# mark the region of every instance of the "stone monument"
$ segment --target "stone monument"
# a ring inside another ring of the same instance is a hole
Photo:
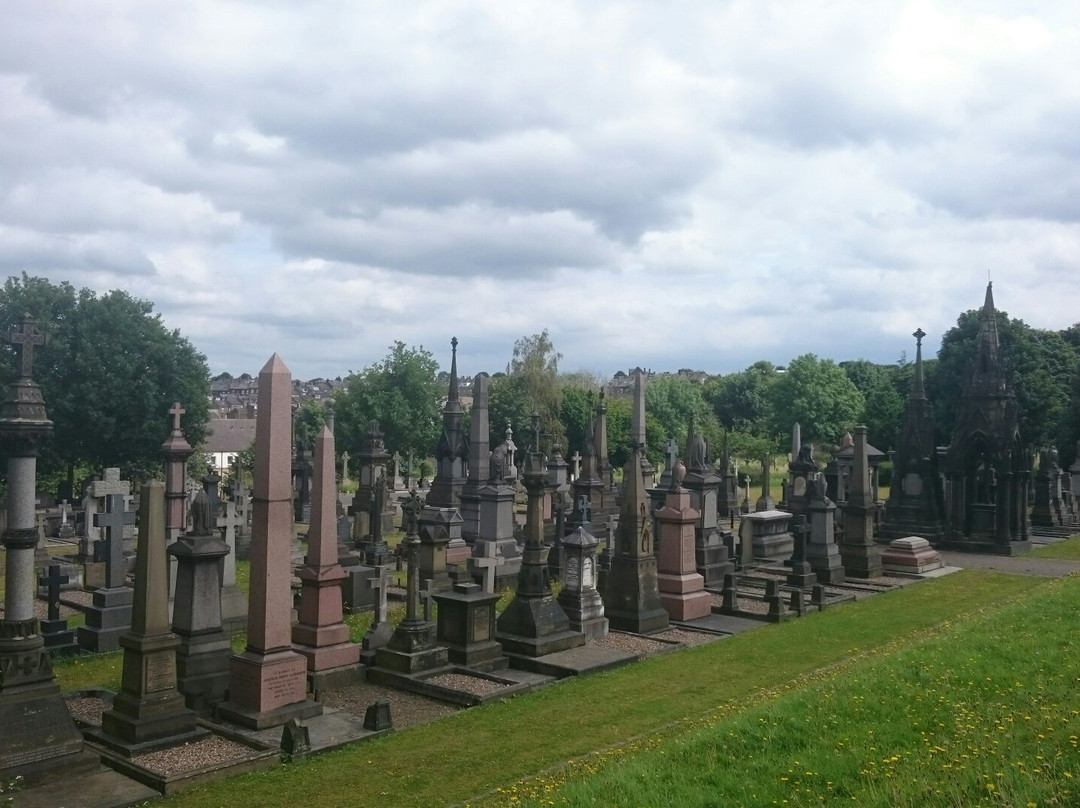
[[[86,611],[86,625],[78,628],[79,645],[85,650],[95,653],[118,650],[120,637],[131,625],[133,590],[125,585],[127,566],[123,551],[123,527],[135,524],[135,514],[125,509],[125,496],[117,493],[106,496],[106,511],[95,515],[96,525],[104,529],[106,585],[94,591],[92,604]]]
[[[712,597],[704,591],[705,579],[697,569],[696,534],[700,528],[701,516],[691,505],[691,492],[680,485],[684,467],[680,466],[672,476],[672,483],[667,495],[665,505],[655,513],[658,533],[661,537],[657,563],[657,582],[661,602],[671,619],[685,621],[707,616],[711,613]],[[730,563],[725,566],[725,576],[734,570]]]
[[[473,546],[480,534],[481,509],[479,491],[489,481],[489,445],[488,388],[490,379],[487,373],[480,373],[474,379],[472,387],[473,398],[469,444],[468,474],[460,496],[462,523],[462,537],[468,545]]]
[[[867,427],[859,424],[855,429],[850,490],[844,510],[845,518],[843,539],[840,547],[842,562],[847,576],[864,579],[878,577],[882,574],[881,552],[874,542],[874,517],[876,506],[871,496],[867,436]]]
[[[229,700],[219,706],[220,717],[257,730],[280,725],[295,717],[299,720],[321,714],[322,706],[307,698],[305,658],[291,649],[290,615],[292,606],[290,589],[292,529],[290,470],[290,434],[291,374],[279,356],[274,354],[260,372],[256,432],[256,461],[254,493],[247,648],[243,653],[233,656],[230,668]]]

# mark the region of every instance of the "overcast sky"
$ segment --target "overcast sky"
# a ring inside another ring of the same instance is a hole
[[[426,347],[448,369],[451,336],[457,335],[462,373],[503,370],[516,339],[548,328],[564,369],[609,374],[633,366],[730,372],[765,358],[782,365],[799,354],[890,362],[914,351],[913,330],[923,327],[931,355],[961,311],[980,306],[989,275],[999,307],[1037,327],[1060,329],[1080,321],[1080,10],[1075,0],[1056,2],[768,2],[334,2],[8,2],[0,26],[0,270],[141,296],[207,355],[212,372],[254,372],[277,350],[297,377],[337,376],[381,360],[394,340]]]

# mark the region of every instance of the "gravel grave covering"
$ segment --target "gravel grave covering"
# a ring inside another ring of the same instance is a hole
[[[458,673],[444,674],[426,679],[425,682],[454,690],[461,691],[480,696],[501,690],[509,685],[481,677]]]
[[[361,683],[338,689],[323,691],[320,695],[320,701],[327,706],[337,708],[363,718],[368,707],[375,703],[380,697],[390,700],[392,721],[395,729],[402,729],[419,724],[426,723],[458,711],[460,707],[415,694],[375,684]]]
[[[738,602],[738,609],[745,612],[756,614],[767,614],[769,610],[768,604],[764,601],[740,596],[737,600]],[[723,595],[713,594],[712,596],[714,605],[718,606],[722,606],[723,602]]]
[[[713,641],[719,638],[719,635],[698,631],[694,631],[677,628],[674,628],[651,636],[653,636],[659,639],[681,643],[688,646],[694,646]]]
[[[610,633],[603,637],[592,639],[589,643],[630,653],[652,653],[670,647],[664,643],[633,634]]]
[[[82,590],[69,590],[61,592],[61,601],[63,601],[87,607],[92,605],[93,599],[93,593]]]
[[[102,722],[102,714],[110,707],[103,699],[95,697],[80,697],[66,700],[67,707],[72,717],[88,725],[100,727]]]
[[[253,749],[242,744],[215,735],[198,741],[133,757],[132,762],[161,776],[168,776],[192,771],[245,758],[252,754]]]

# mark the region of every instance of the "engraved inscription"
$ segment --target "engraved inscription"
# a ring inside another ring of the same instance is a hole
[[[491,625],[489,613],[487,609],[476,609],[473,614],[473,636],[475,642],[491,640]]]
[[[147,655],[144,659],[143,691],[149,693],[176,689],[176,671],[174,655],[172,651],[163,653]]]
[[[281,703],[290,703],[303,700],[306,693],[306,682],[304,676],[297,677],[293,666],[280,666],[269,670],[264,682],[264,691],[272,699]]]
[[[573,591],[577,591],[580,586],[578,560],[575,556],[567,559],[564,575],[564,584],[566,588]]]
[[[794,481],[793,492],[795,496],[804,496],[807,492],[807,483],[805,478],[801,477],[796,477]]]

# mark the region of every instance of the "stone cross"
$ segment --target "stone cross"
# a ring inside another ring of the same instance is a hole
[[[423,600],[423,618],[425,622],[430,622],[432,617],[432,605],[436,591],[433,584],[433,579],[427,578],[424,583],[424,588],[420,590],[420,595]]]
[[[589,523],[591,518],[591,504],[587,495],[582,494],[578,500],[578,509],[581,516],[580,520],[582,524]]]
[[[673,437],[669,439],[665,446],[666,470],[673,470],[677,459],[678,447]]]
[[[378,566],[376,575],[366,579],[365,583],[367,587],[376,593],[374,607],[374,618],[372,622],[372,628],[387,621],[387,598],[386,567]]]
[[[483,578],[482,587],[483,591],[489,594],[494,593],[497,568],[505,564],[505,559],[498,557],[497,548],[494,542],[483,542],[480,547],[483,555],[471,558],[470,563],[473,568],[481,570]]]
[[[61,525],[65,527],[68,523],[68,515],[70,510],[70,506],[67,499],[63,499],[60,506],[61,514]]]
[[[349,452],[343,452],[341,458],[342,465],[341,478],[343,480],[348,480],[348,465],[350,458]]]
[[[20,355],[20,378],[28,378],[32,377],[34,345],[45,345],[45,335],[36,328],[35,321],[31,315],[25,313],[20,328],[11,330],[9,340],[11,344],[18,346]]]
[[[136,517],[134,512],[126,510],[124,496],[118,492],[106,496],[106,512],[94,514],[95,527],[104,528],[107,551],[106,570],[106,588],[118,588],[124,585],[126,570],[123,553],[123,534],[125,525],[135,525]]]
[[[103,474],[104,479],[92,481],[90,485],[90,492],[93,497],[105,497],[116,494],[124,495],[125,497],[130,495],[130,481],[120,480],[120,468],[105,468]]]
[[[69,576],[62,574],[60,564],[54,563],[48,566],[48,575],[40,575],[38,579],[38,585],[47,587],[48,617],[50,621],[59,620],[59,603],[61,586],[69,582]]]
[[[238,510],[235,502],[226,500],[224,504],[224,515],[217,516],[214,523],[215,527],[222,530],[223,539],[230,549],[230,553],[223,558],[222,586],[228,586],[236,584],[236,541],[237,529],[242,526],[244,517]]]
[[[379,544],[382,540],[382,513],[384,508],[385,496],[385,480],[380,478],[373,487],[369,516],[370,540],[372,544]]]
[[[577,450],[570,458],[572,465],[572,470],[573,478],[576,479],[580,477],[580,466],[582,458],[579,452]]]
[[[169,414],[173,416],[173,424],[172,428],[174,432],[181,430],[181,424],[180,422],[181,416],[185,414],[186,410],[176,401],[169,410]]]

